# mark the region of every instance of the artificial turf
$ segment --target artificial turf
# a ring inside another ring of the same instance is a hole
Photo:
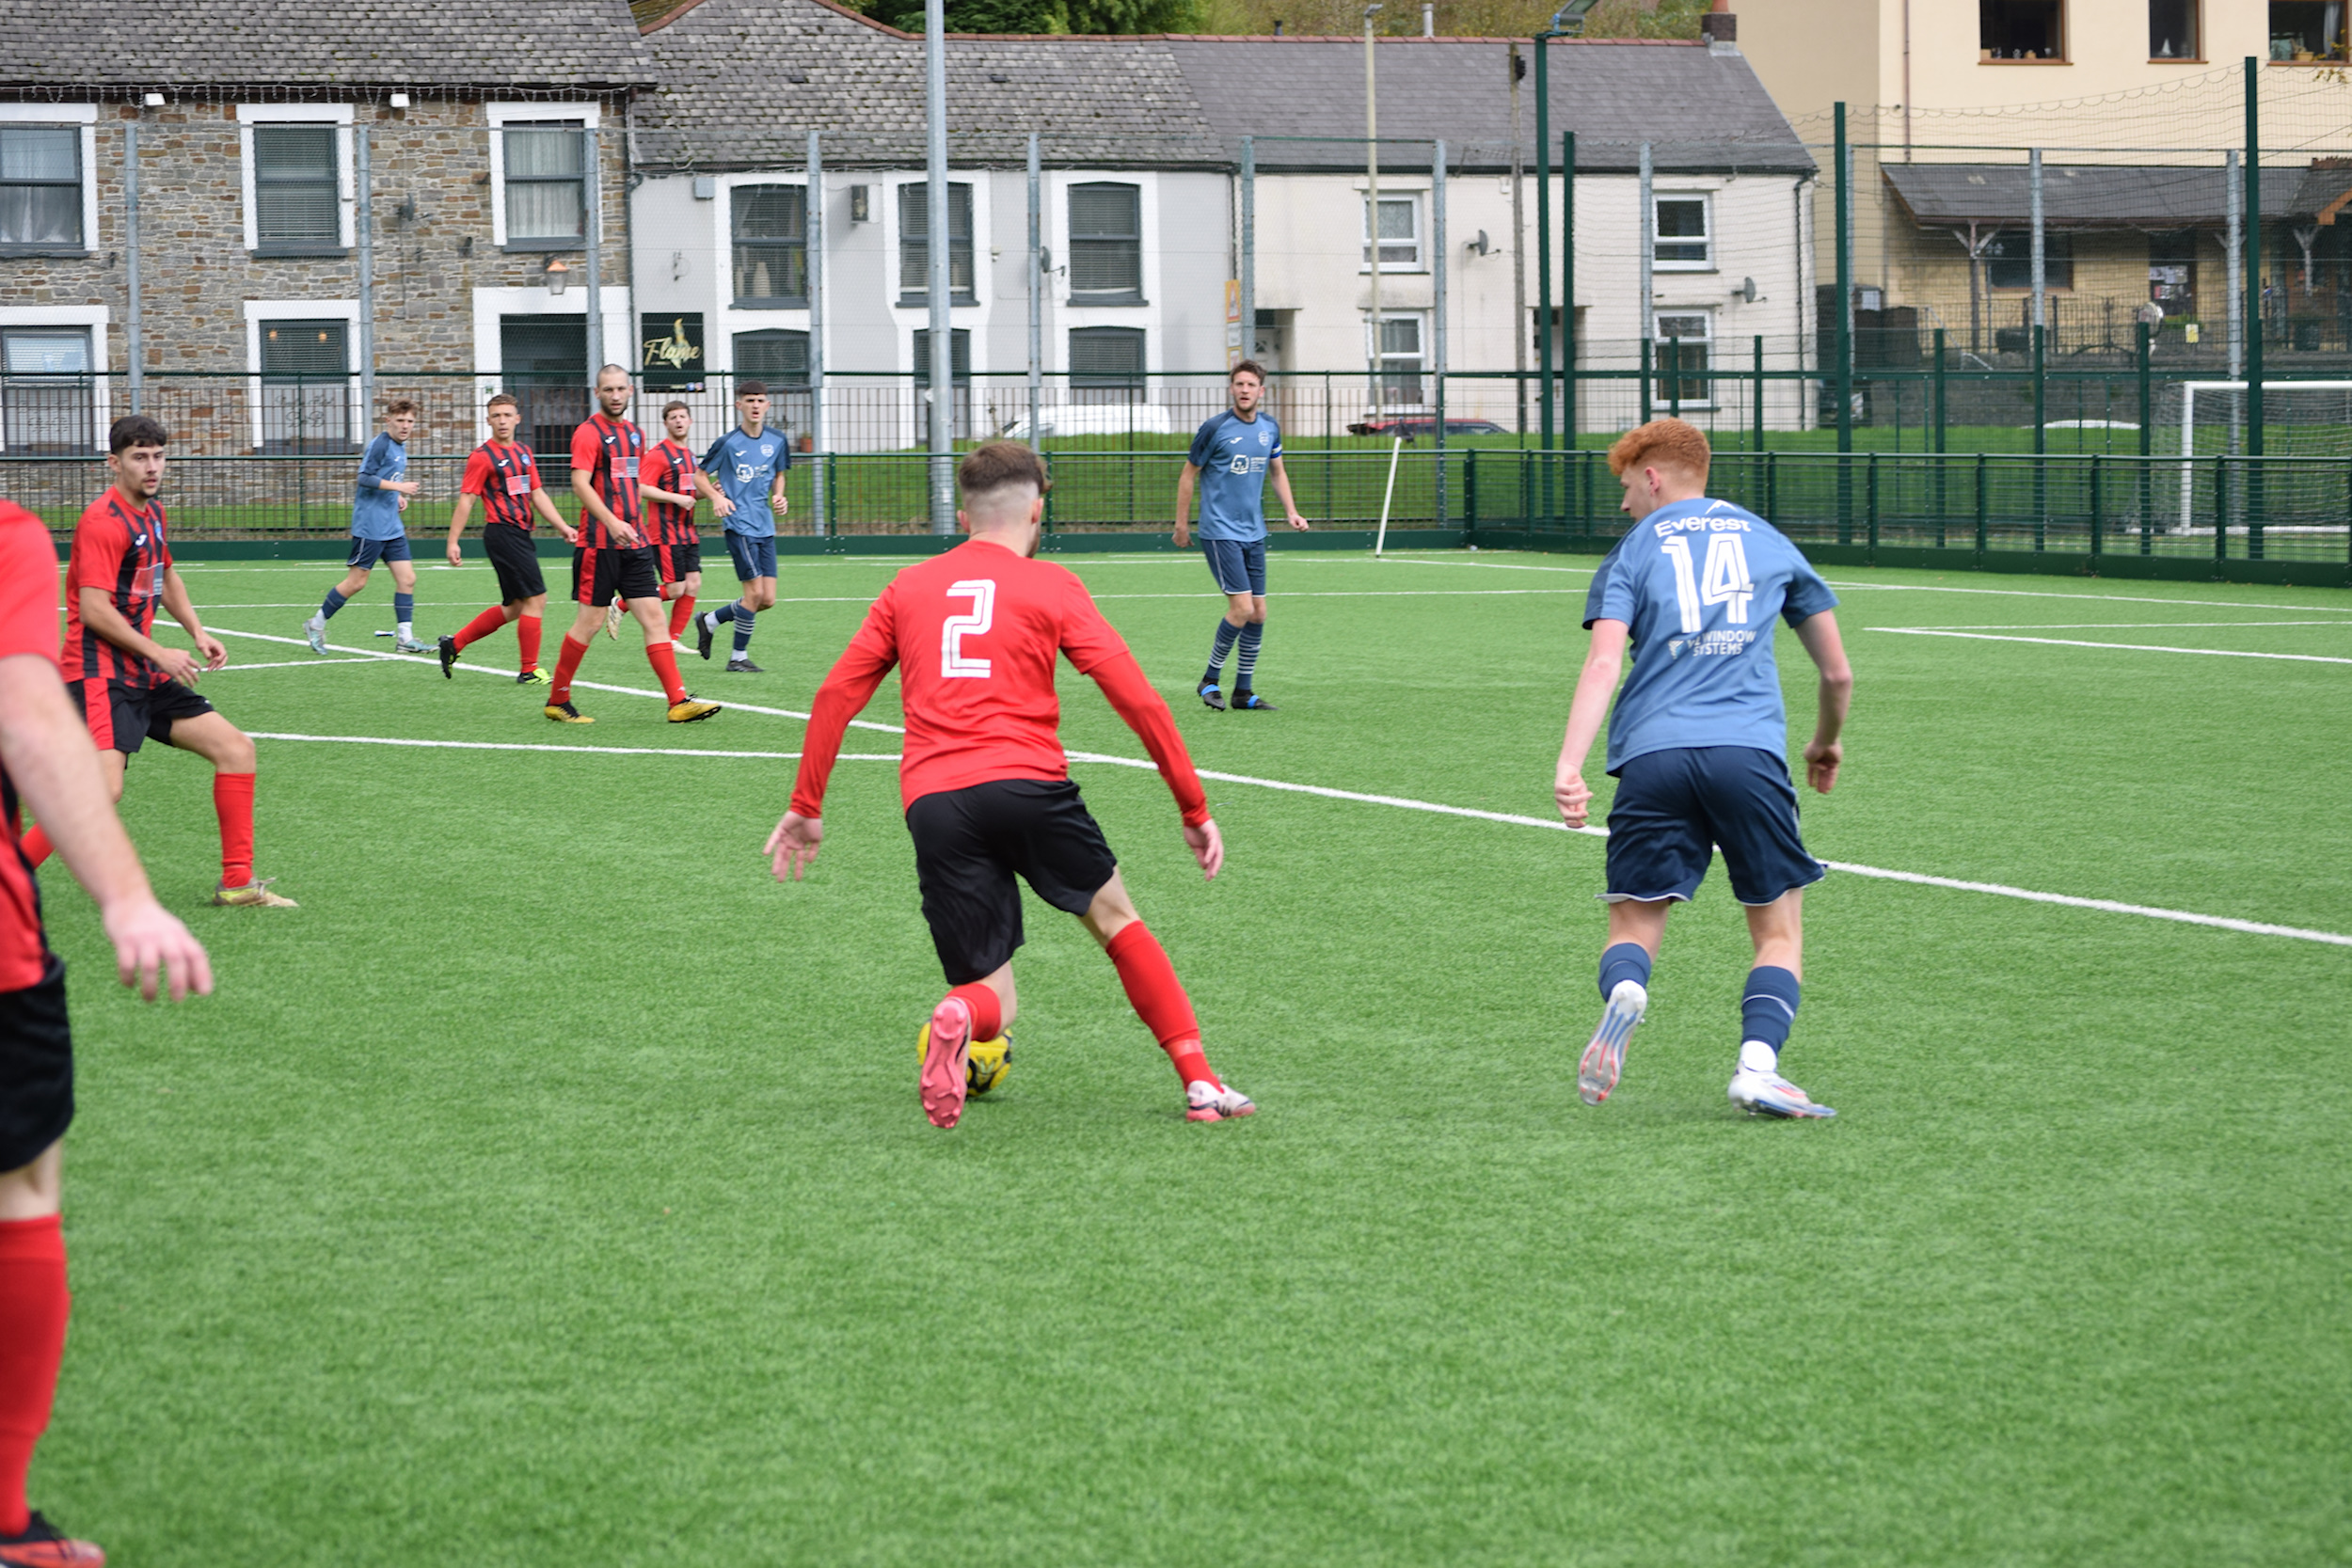
[[[774,884],[758,849],[789,793],[790,761],[262,741],[260,863],[299,911],[202,909],[217,864],[202,765],[151,749],[133,764],[123,810],[163,894],[213,947],[217,994],[173,1009],[117,990],[89,904],[54,864],[42,875],[56,944],[72,963],[82,1102],[67,1162],[76,1317],[33,1501],[130,1564],[1722,1563],[2310,1564],[2352,1557],[2352,1345],[2347,1345],[2346,951],[2341,946],[1836,874],[1810,895],[1805,1006],[1784,1064],[1836,1121],[1752,1122],[1725,1103],[1746,942],[1720,871],[1673,923],[1622,1088],[1597,1111],[1577,1102],[1572,1064],[1596,1014],[1601,843],[1523,825],[1212,782],[1231,865],[1203,884],[1151,771],[1082,762],[1074,770],[1200,1011],[1212,1060],[1263,1108],[1241,1124],[1187,1125],[1174,1079],[1077,925],[1031,899],[1010,1080],[944,1134],[916,1107],[914,1033],[939,990],[888,763],[842,763],[811,880]],[[1833,570],[1859,683],[1845,778],[1804,818],[1815,852],[1837,861],[2333,932],[2352,932],[2343,778],[2352,665],[1899,635],[1890,626],[2352,659],[2352,593]],[[1399,561],[1279,554],[1262,683],[1280,713],[1209,715],[1189,696],[1217,609],[1197,562],[1071,557],[1172,704],[1204,769],[1542,818],[1577,658],[1587,558],[1454,553]],[[508,680],[390,662],[222,672],[202,689],[248,731],[608,748],[797,751],[799,722],[741,710],[674,728],[648,697],[583,690],[596,727],[558,729]],[[683,661],[707,696],[800,710],[895,562],[792,561],[746,678]],[[336,568],[192,566],[213,625],[289,639]],[[487,600],[485,571],[426,571],[419,626],[450,631]],[[1090,686],[1064,673],[1071,747],[1141,755]],[[583,678],[652,690],[633,628],[591,654]],[[332,629],[358,649],[390,608],[383,574]],[[1801,650],[1779,640],[1800,745],[1811,697]],[[237,664],[311,659],[300,646],[230,638]]]

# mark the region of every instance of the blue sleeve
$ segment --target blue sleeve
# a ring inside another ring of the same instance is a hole
[[[1782,617],[1792,628],[1814,615],[1836,608],[1838,602],[1834,593],[1791,543],[1787,547],[1795,560],[1782,608]]]
[[[380,435],[371,441],[364,453],[358,480],[358,486],[363,489],[380,489],[383,477],[389,470],[389,441],[386,436]]]
[[[1281,459],[1284,454],[1279,425],[1276,424],[1272,432],[1273,437],[1272,447],[1268,456],[1268,463]]]
[[[792,467],[793,454],[789,440],[780,443],[776,472],[780,475]]]
[[[1588,630],[1597,620],[1608,619],[1622,621],[1630,628],[1638,607],[1638,592],[1624,559],[1627,542],[1634,536],[1629,534],[1618,541],[1597,570],[1588,590],[1583,625]]]
[[[1214,445],[1214,432],[1220,421],[1219,418],[1213,418],[1199,427],[1188,452],[1188,463],[1195,468],[1206,468]]]
[[[728,446],[732,432],[718,438],[700,458],[700,465],[707,471],[715,474],[727,465],[722,463],[722,457]]]

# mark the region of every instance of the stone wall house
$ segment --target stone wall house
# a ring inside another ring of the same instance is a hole
[[[592,192],[600,197],[603,354],[629,360],[627,122],[649,73],[623,0],[501,7],[468,0],[397,20],[313,0],[287,0],[257,13],[231,7],[63,0],[0,17],[0,137],[8,141],[0,189],[0,453],[91,451],[133,400],[131,336],[140,341],[138,402],[172,428],[184,455],[346,451],[368,438],[376,414],[361,404],[362,348],[372,341],[377,401],[411,394],[428,404],[424,450],[463,450],[474,441],[485,388],[521,379],[563,384],[534,396],[530,423],[553,430],[584,410],[589,331],[584,221]],[[136,139],[136,244],[125,171]],[[373,274],[361,281],[363,205],[373,246]]]

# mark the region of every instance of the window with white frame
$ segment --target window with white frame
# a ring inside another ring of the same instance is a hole
[[[1142,304],[1140,187],[1133,183],[1098,182],[1072,185],[1069,189],[1069,290],[1073,304]]]
[[[1096,326],[1071,330],[1068,335],[1069,401],[1080,404],[1140,404],[1145,401],[1147,333],[1142,329],[1116,326]]]
[[[803,185],[743,185],[730,191],[735,303],[739,307],[771,308],[802,308],[807,305],[806,187]]]
[[[87,249],[84,221],[82,132],[77,126],[0,125],[0,249]]]
[[[285,250],[307,252],[339,249],[342,237],[340,145],[342,133],[334,124],[264,124],[252,127],[251,139],[257,249],[264,254]]]
[[[1379,264],[1382,272],[1417,272],[1424,270],[1420,232],[1420,197],[1409,194],[1397,196],[1382,195],[1378,204]],[[1366,228],[1361,270],[1369,271],[1373,245],[1370,230],[1372,202],[1368,195],[1362,201]]]
[[[588,138],[578,120],[506,121],[501,129],[506,246],[510,248],[553,249],[578,248],[584,243],[587,204]]]
[[[928,187],[921,182],[909,182],[898,186],[899,263],[900,307],[923,306],[929,299]],[[949,277],[951,305],[977,304],[973,242],[973,187],[967,182],[950,182],[947,186],[949,227]]]
[[[13,454],[87,451],[96,447],[94,378],[90,328],[79,326],[0,327],[0,445]]]
[[[1378,327],[1379,400],[1382,407],[1421,406],[1425,403],[1422,316],[1416,314],[1384,314]]]
[[[351,322],[342,319],[278,319],[257,323],[262,445],[266,451],[296,452],[345,451],[352,445],[350,425]]]
[[[1712,407],[1710,363],[1713,313],[1706,310],[1659,312],[1656,317],[1653,399],[1657,404],[1671,411]]]
[[[1654,265],[1661,271],[1708,271],[1715,268],[1712,247],[1710,198],[1705,194],[1660,194],[1653,198],[1653,220]]]

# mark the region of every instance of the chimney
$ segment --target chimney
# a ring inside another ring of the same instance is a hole
[[[1713,0],[1711,11],[1701,18],[1702,36],[1708,40],[1711,54],[1737,54],[1737,19],[1730,9],[1730,0]]]

